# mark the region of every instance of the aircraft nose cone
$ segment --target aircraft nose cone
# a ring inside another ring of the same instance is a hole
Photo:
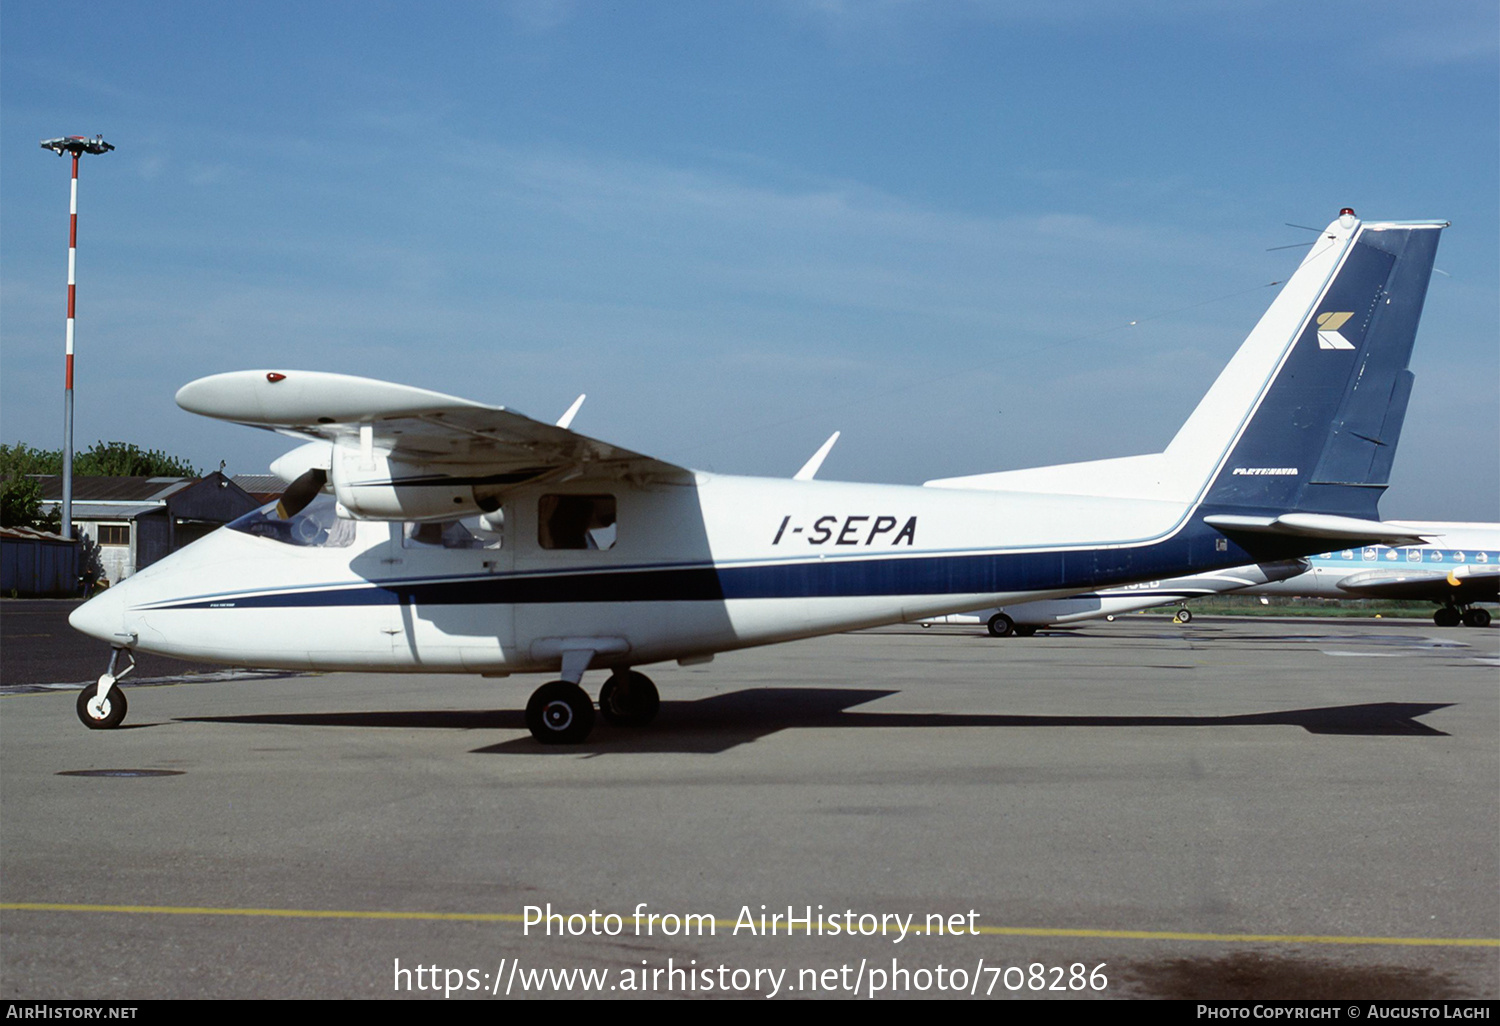
[[[75,629],[92,637],[114,643],[119,641],[118,634],[124,631],[123,600],[115,589],[109,589],[97,595],[74,610],[69,617],[69,623]]]

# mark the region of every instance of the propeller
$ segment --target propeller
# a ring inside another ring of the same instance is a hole
[[[327,484],[328,476],[327,471],[319,468],[313,468],[304,472],[289,485],[277,503],[277,515],[284,520],[289,520],[303,509],[316,498]]]

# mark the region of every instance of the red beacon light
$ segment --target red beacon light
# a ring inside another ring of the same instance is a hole
[[[1357,217],[1352,207],[1343,207],[1339,213],[1339,220],[1341,227],[1348,229],[1352,228],[1356,222]]]

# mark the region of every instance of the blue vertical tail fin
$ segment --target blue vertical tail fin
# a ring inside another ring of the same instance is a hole
[[[1282,357],[1241,426],[1203,497],[1204,505],[1223,512],[1259,513],[1293,511],[1378,520],[1377,499],[1385,490],[1414,377],[1407,368],[1430,277],[1442,222],[1359,223],[1348,211],[1319,240],[1303,267],[1317,257],[1329,266],[1322,288],[1305,292],[1316,297],[1298,315],[1282,310],[1283,323],[1295,326]]]

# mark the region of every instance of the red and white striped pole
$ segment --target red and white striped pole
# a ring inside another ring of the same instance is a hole
[[[79,160],[83,153],[102,154],[115,148],[97,136],[93,141],[80,136],[43,141],[41,146],[58,154],[70,153],[72,157],[68,270],[68,287],[65,350],[65,410],[60,533],[71,539],[73,533],[71,516],[72,494],[74,379],[74,359],[76,292],[77,205]]]
[[[60,533],[65,537],[73,537],[71,516],[72,490],[74,383],[74,354],[76,299],[77,208],[79,153],[75,150],[72,154],[72,168],[70,202],[70,236],[68,262],[68,284],[65,349],[65,405],[64,446]]]

